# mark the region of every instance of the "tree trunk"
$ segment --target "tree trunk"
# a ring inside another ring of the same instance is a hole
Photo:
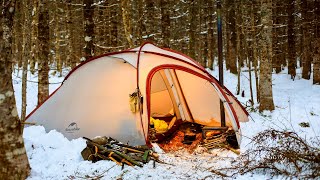
[[[23,13],[22,8],[22,2],[19,2],[19,0],[16,4],[15,11],[13,29],[13,36],[14,34],[13,41],[13,46],[12,44],[14,55],[13,53],[13,57],[17,63],[19,68],[23,66],[23,54],[22,50],[23,46],[22,42],[24,41],[22,40],[23,34],[23,30],[22,25],[24,21]]]
[[[215,37],[213,32],[214,26],[214,18],[213,16],[214,12],[214,7],[213,9],[214,3],[210,1],[207,1],[208,5],[207,4],[208,8],[207,23],[208,24],[207,29],[208,27],[208,56],[207,60],[208,64],[207,67],[212,70],[213,70],[215,53],[215,43],[216,45]]]
[[[95,8],[95,46],[95,54],[100,55],[104,53],[105,51],[105,45],[107,33],[105,33],[105,30],[109,28],[105,27],[105,18],[107,17],[109,17],[104,14],[106,6],[106,2],[102,2],[102,0],[99,7]]]
[[[1,72],[0,81],[0,150],[0,179],[26,179],[29,174],[30,170],[22,136],[21,126],[17,112],[12,81],[12,30],[15,5],[15,0],[0,0],[0,21],[0,74]]]
[[[168,48],[170,47],[170,16],[169,12],[170,2],[169,0],[160,0],[161,16],[161,22],[162,40],[162,46]]]
[[[32,18],[31,39],[32,46],[31,44],[31,58],[29,64],[31,73],[33,74],[36,72],[35,65],[37,63],[39,54],[39,49],[38,34],[39,15],[39,14],[39,0],[32,0]]]
[[[77,14],[73,13],[73,9],[71,4],[72,0],[67,0],[67,6],[66,4],[67,10],[67,16],[66,21],[67,25],[68,37],[68,48],[69,54],[67,60],[68,58],[68,66],[72,68],[72,69],[75,68],[77,63],[80,58],[77,54],[76,45],[76,37],[75,39],[76,33],[76,28],[75,24],[76,24],[74,20],[76,15]]]
[[[241,67],[243,63],[243,55],[244,55],[242,51],[243,51],[243,44],[241,40],[242,40],[241,36],[243,36],[242,30],[243,32],[242,16],[241,18],[242,14],[241,10],[242,8],[242,4],[240,0],[240,2],[237,6],[236,10],[237,14],[236,22],[237,26],[236,31],[237,36],[236,39],[237,39],[236,44],[237,48],[236,46],[237,65],[237,82],[236,95],[239,95],[241,90]]]
[[[23,61],[23,65],[22,84],[22,100],[21,117],[21,121],[25,121],[27,104],[27,97],[26,99],[27,93],[27,78],[28,66],[30,57],[31,45],[31,31],[30,33],[32,17],[31,16],[31,10],[32,10],[29,5],[30,4],[32,3],[31,0],[25,0],[27,1],[23,1],[23,9],[25,20],[24,18],[23,29],[23,55],[24,59]]]
[[[208,45],[209,38],[208,33],[209,32],[208,23],[210,18],[209,13],[209,4],[205,1],[202,0],[199,6],[199,11],[202,11],[203,13],[203,21],[202,23],[202,18],[200,15],[200,19],[199,26],[201,26],[201,24],[204,24],[204,31],[208,31],[206,33],[202,33],[201,37],[202,47],[202,57],[203,58],[199,59],[201,65],[205,68],[207,68],[208,56],[208,50],[209,52]],[[200,9],[203,8],[203,11]],[[201,30],[200,31],[201,33]]]
[[[24,122],[26,117],[27,100],[27,81],[28,63],[28,59],[27,56],[23,63],[22,76],[22,94],[21,111],[21,121]]]
[[[278,32],[277,30],[278,37],[277,38],[279,51],[277,55],[278,55],[278,61],[280,65],[279,68],[281,68],[281,71],[285,69],[283,67],[287,66],[287,58],[288,54],[287,52],[288,48],[286,47],[288,46],[287,39],[288,41],[287,34],[287,17],[283,11],[283,9],[285,9],[287,5],[286,1],[277,1],[278,4],[279,2],[278,8],[281,13],[277,18],[279,23],[279,27],[277,28]]]
[[[62,63],[63,65],[62,56],[62,49],[66,49],[65,48],[61,48],[60,45],[62,41],[62,35],[61,30],[62,32],[61,25],[61,17],[63,16],[59,6],[59,2],[54,2],[50,4],[52,5],[54,4],[52,13],[53,15],[53,31],[54,39],[53,37],[54,45],[54,56],[53,60],[56,65],[57,70],[61,75],[62,71]],[[49,7],[48,5],[47,7]]]
[[[195,34],[196,25],[195,18],[196,17],[195,10],[196,7],[195,6],[196,1],[194,0],[189,0],[190,4],[189,2],[189,39],[188,48],[189,52],[188,54],[190,57],[195,59],[196,58],[195,55],[196,55],[195,52]]]
[[[39,105],[46,100],[46,99],[49,95],[49,63],[48,65],[49,57],[49,15],[47,7],[47,3],[49,3],[45,0],[40,1],[39,17],[38,30],[39,35],[38,37],[39,41],[39,45],[40,53],[39,51],[38,72],[38,105]]]
[[[123,24],[126,38],[130,48],[132,48],[134,46],[132,38],[133,37],[132,30],[132,25],[129,12],[129,1],[127,0],[121,0],[122,17]]]
[[[274,110],[274,106],[272,92],[272,38],[271,40],[272,34],[272,1],[270,0],[262,0],[261,7],[261,21],[263,29],[262,29],[261,33],[262,37],[261,39],[261,43],[260,43],[262,47],[261,49],[260,70],[260,81],[259,85],[260,97],[260,102],[259,111],[261,112],[264,110]]]
[[[279,15],[282,11],[283,10],[279,8],[279,1],[275,1],[274,4],[275,7],[273,7],[272,12],[273,15],[272,15],[274,26],[272,29],[272,47],[273,55],[272,60],[273,68],[274,68],[276,73],[280,73],[281,71],[281,66],[280,57],[281,53],[280,48],[279,33],[279,29],[281,25],[279,22],[279,20],[278,13]]]
[[[250,104],[253,108],[254,103],[253,92],[253,86],[252,81],[253,83],[252,72],[252,64],[254,60],[254,52],[253,41],[255,41],[255,34],[254,11],[254,3],[253,1],[249,10],[250,24],[250,28],[248,28],[248,32],[247,34],[250,41],[248,41],[247,51],[248,57],[249,78],[250,92],[250,98],[251,104]]]
[[[236,21],[237,41],[237,52],[238,62],[238,66],[241,66],[239,67],[238,68],[238,74],[240,73],[239,70],[240,69],[244,66],[244,62],[246,58],[245,57],[245,43],[246,41],[244,39],[244,20],[243,18],[244,14],[244,10],[245,8],[242,1],[238,2],[237,3],[237,9],[236,7],[237,15]]]
[[[320,24],[319,20],[320,16],[320,2],[319,0],[315,0],[314,6],[315,8],[314,24],[315,30],[315,34],[314,32],[315,37],[314,46],[313,63],[313,84],[320,84]]]
[[[238,73],[237,72],[237,53],[236,55],[237,49],[237,37],[236,28],[236,24],[235,17],[236,19],[235,8],[235,0],[227,0],[228,4],[227,5],[229,9],[227,13],[228,13],[228,18],[227,20],[229,33],[230,33],[228,41],[229,41],[229,53],[228,57],[229,57],[228,61],[229,61],[230,72],[234,74]]]
[[[313,59],[313,84],[320,84],[320,37],[316,39],[314,43],[314,50],[315,48]]]
[[[94,37],[94,21],[93,19],[94,15],[94,11],[93,0],[84,0],[84,2],[85,6],[83,6],[84,18],[84,39],[85,45],[84,49],[85,53],[85,59],[87,60],[94,56],[94,43],[93,45]]]
[[[145,29],[145,24],[143,22],[144,13],[143,10],[144,4],[143,0],[137,0],[137,4],[138,16],[137,25],[138,23],[137,31],[138,43],[140,46],[143,42],[143,32]]]
[[[226,60],[226,69],[229,70],[230,70],[232,62],[231,64],[231,47],[230,38],[231,34],[229,29],[229,25],[228,22],[225,22],[226,26],[225,31],[226,38],[225,36],[226,47],[225,60],[226,58],[225,62]],[[226,20],[228,20],[229,19],[228,14],[230,13],[226,13]]]
[[[155,4],[154,0],[145,0],[146,7],[145,10],[146,11],[145,14],[145,30],[143,30],[145,36],[145,40],[150,41],[154,41],[154,37],[156,32],[155,31],[155,19],[154,15],[155,9]]]
[[[196,16],[196,27],[198,27],[198,29],[196,29],[198,32],[198,37],[196,41],[196,51],[197,57],[196,59],[200,64],[204,62],[203,58],[204,56],[204,42],[206,41],[205,34],[207,34],[203,32],[203,29],[202,24],[206,25],[203,23],[203,19],[204,15],[202,10],[203,6],[203,0],[198,0],[196,8],[198,12],[198,16]]]
[[[114,7],[110,8],[110,16],[114,18],[111,19],[110,26],[110,46],[113,47],[117,47],[118,45],[118,24],[117,19],[119,18],[117,18],[119,14],[120,14],[118,10],[117,9],[119,8],[112,8]],[[110,1],[110,6],[115,6],[116,2],[117,1],[114,0]],[[117,7],[119,7],[118,5]]]
[[[287,0],[288,4],[287,3],[288,21],[288,27],[287,31],[288,35],[288,74],[290,74],[293,81],[296,75],[296,54],[295,41],[294,22],[294,7],[295,1],[289,0]]]
[[[258,104],[260,102],[260,98],[259,83],[258,67],[258,63],[257,48],[257,41],[255,37],[253,40],[253,63],[255,78],[256,92],[257,96],[257,100]],[[256,34],[255,27],[253,32],[255,36],[256,35],[255,32]]]
[[[257,100],[258,104],[260,102],[260,98],[259,83],[258,66],[258,54],[257,56],[258,43],[257,36],[256,27],[259,21],[258,14],[258,5],[256,1],[257,0],[252,0],[252,10],[253,8],[251,15],[251,22],[252,38],[252,48],[253,63],[255,79],[256,90]]]
[[[310,33],[311,35],[310,29],[311,25],[310,27],[310,13],[308,13],[308,0],[302,0],[301,5],[302,5],[301,10],[302,8],[302,13],[301,13],[303,20],[301,27],[302,29],[302,60],[301,58],[302,64],[302,78],[306,79],[310,79],[311,69],[311,63],[312,59],[310,50],[311,48],[311,44]]]

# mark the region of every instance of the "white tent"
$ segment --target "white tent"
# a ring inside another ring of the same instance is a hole
[[[110,53],[85,61],[70,72],[60,87],[41,105],[28,115],[27,121],[42,125],[48,130],[56,129],[69,138],[104,136],[109,136],[132,145],[145,144],[149,142],[150,117],[163,117],[171,113],[177,120],[193,122],[208,126],[220,126],[220,98],[224,105],[226,121],[226,125],[235,131],[240,143],[240,122],[248,121],[248,114],[231,93],[225,88],[219,86],[218,81],[207,72],[203,67],[186,55],[167,49],[161,49],[148,42],[140,47],[119,52]],[[134,113],[130,110],[129,97],[134,92],[140,92],[140,110]],[[176,121],[170,121],[169,129],[174,125]]]

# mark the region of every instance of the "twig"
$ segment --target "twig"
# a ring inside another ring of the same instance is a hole
[[[112,168],[116,166],[117,165],[114,165],[112,166],[108,169],[99,174],[100,175],[92,176],[87,175],[84,177],[75,175],[75,177],[82,179],[88,179],[92,180],[99,179],[103,177],[105,173],[112,169]],[[69,176],[68,177],[69,179]]]

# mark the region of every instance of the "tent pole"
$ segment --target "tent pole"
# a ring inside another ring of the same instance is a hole
[[[222,26],[221,9],[221,4],[220,0],[217,0],[216,4],[217,8],[217,21],[218,47],[218,54],[219,72],[219,83],[222,88],[223,89],[224,89],[223,78],[223,69],[222,48],[223,48],[222,43]],[[226,125],[225,120],[225,116],[224,105],[221,99],[220,98],[220,103],[221,127],[225,127]]]

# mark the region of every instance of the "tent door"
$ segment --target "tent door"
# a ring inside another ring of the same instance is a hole
[[[165,69],[164,72],[165,72],[165,76],[168,81],[169,85],[169,88],[172,93],[173,97],[170,97],[174,100],[178,107],[179,112],[181,116],[182,121],[183,120],[186,120],[186,118],[185,114],[183,110],[182,103],[180,100],[178,93],[178,91],[175,85],[174,84],[171,74],[171,72],[167,69]]]

